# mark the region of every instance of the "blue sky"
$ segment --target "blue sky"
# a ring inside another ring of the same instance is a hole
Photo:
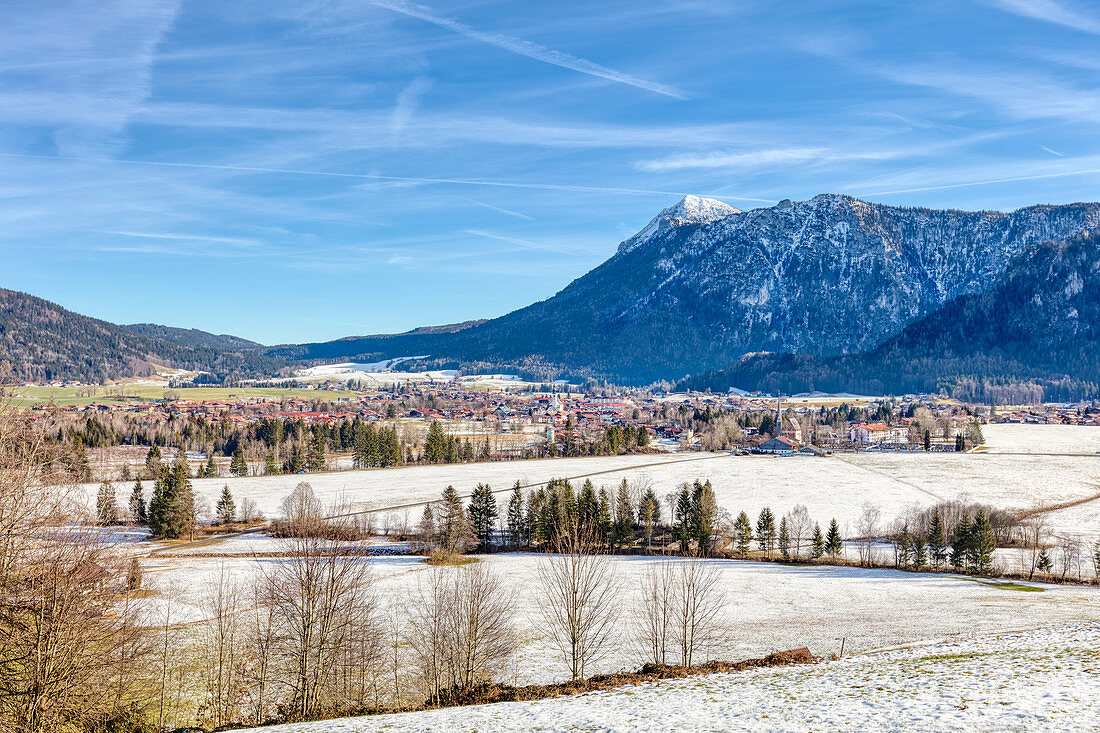
[[[1081,0],[962,0],[913,2],[619,2],[308,1],[59,0],[3,4],[0,16],[0,285],[46,297],[74,310],[118,322],[153,321],[239,335],[270,343],[327,339],[493,316],[547,297],[612,254],[617,244],[686,192],[712,196],[744,209],[836,191],[886,203],[976,209],[1100,199],[1100,6]]]

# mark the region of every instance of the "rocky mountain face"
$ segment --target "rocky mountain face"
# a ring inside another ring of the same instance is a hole
[[[929,392],[944,389],[961,398],[1012,404],[1050,399],[1073,400],[1094,396],[1100,391],[1100,236],[1084,232],[1064,242],[1038,244],[1015,257],[988,290],[959,296],[905,327],[900,333],[869,352],[829,357],[787,354],[761,354],[745,356],[728,369],[688,378],[686,387],[721,389],[736,386],[791,393],[809,391],[877,393]]]
[[[911,323],[959,296],[988,290],[1014,257],[1044,241],[1063,241],[1082,232],[1100,230],[1100,203],[1028,207],[1011,213],[945,211],[877,205],[840,195],[824,194],[802,202],[784,201],[773,207],[742,211],[716,201],[691,196],[661,213],[633,237],[622,243],[614,256],[549,299],[457,333],[430,339],[414,335],[341,340],[338,354],[330,344],[307,345],[296,352],[299,357],[352,357],[354,352],[387,356],[420,353],[467,362],[522,365],[555,365],[574,372],[644,381],[726,367],[746,353],[763,351],[826,356],[872,350]]]

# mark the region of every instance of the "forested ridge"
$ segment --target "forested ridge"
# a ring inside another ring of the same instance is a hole
[[[208,346],[182,344],[131,330],[108,322],[75,313],[47,300],[12,290],[0,289],[0,360],[9,363],[14,379],[34,381],[70,380],[99,383],[112,379],[152,375],[156,365],[193,370],[202,370],[221,375],[246,375],[272,372],[280,367],[281,363],[257,351],[219,349]]]

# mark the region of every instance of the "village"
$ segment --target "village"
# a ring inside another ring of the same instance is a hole
[[[815,394],[783,396],[749,393],[674,392],[604,386],[539,385],[496,374],[494,386],[458,376],[421,381],[396,378],[390,384],[364,386],[360,381],[328,379],[297,386],[290,394],[271,387],[220,388],[212,398],[208,389],[178,386],[151,396],[120,386],[106,387],[104,394],[84,384],[77,389],[88,397],[60,405],[41,401],[30,406],[30,413],[52,424],[86,424],[90,418],[127,425],[130,432],[188,423],[218,425],[223,432],[246,432],[262,421],[275,420],[308,428],[333,430],[348,421],[391,426],[399,437],[403,462],[424,462],[423,442],[430,426],[437,423],[449,437],[479,446],[479,450],[456,460],[503,460],[627,452],[726,451],[780,455],[825,455],[840,451],[963,451],[978,448],[983,442],[981,426],[990,423],[1100,425],[1100,409],[1094,402],[1006,407],[968,405],[937,395],[878,397]],[[351,447],[333,441],[323,471],[357,467]],[[106,451],[99,461],[109,465],[141,460],[136,444]],[[608,434],[612,430],[628,430],[637,439],[606,447]],[[227,463],[230,455],[213,457],[196,445],[191,460]],[[263,471],[261,454],[245,456],[254,473]],[[39,385],[23,384],[17,390],[28,391]]]

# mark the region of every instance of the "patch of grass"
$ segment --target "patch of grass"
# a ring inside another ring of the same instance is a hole
[[[966,578],[971,582],[1000,590],[1007,590],[1021,592],[1045,592],[1043,588],[1017,583],[1010,581],[987,581],[971,578]]]
[[[438,548],[433,548],[430,555],[420,562],[434,566],[464,566],[481,561],[478,558],[465,556],[460,554],[454,554],[448,553]]]

